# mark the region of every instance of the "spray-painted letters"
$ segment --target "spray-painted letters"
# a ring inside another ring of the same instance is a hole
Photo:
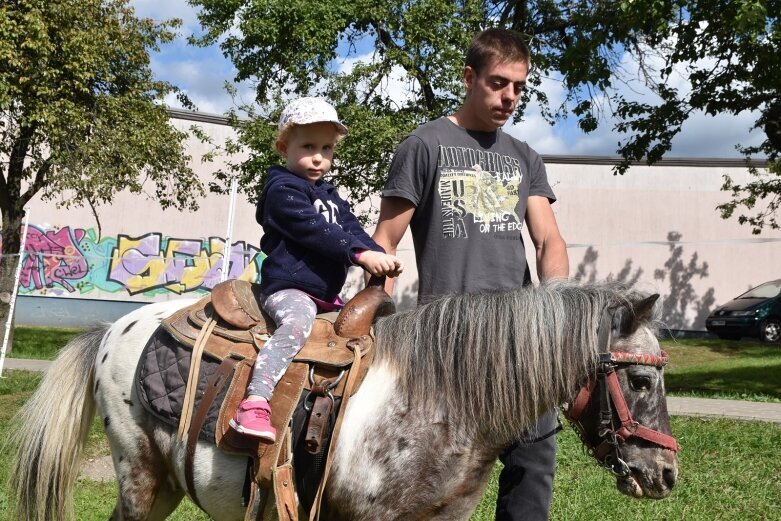
[[[66,227],[54,229],[29,225],[20,276],[20,294],[85,295],[97,291],[152,297],[166,293],[205,292],[211,290],[220,280],[224,260],[225,240],[215,237],[204,239],[184,239],[165,237],[158,233],[150,233],[136,238],[125,235],[98,238],[95,230]],[[254,281],[258,278],[262,256],[256,247],[241,241],[232,244],[231,248],[228,278],[239,278]]]

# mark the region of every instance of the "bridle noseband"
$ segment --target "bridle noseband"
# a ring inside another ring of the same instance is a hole
[[[627,477],[631,471],[622,456],[620,444],[635,436],[665,449],[676,452],[680,449],[675,438],[642,425],[633,419],[628,407],[616,373],[618,367],[624,365],[642,365],[663,368],[669,360],[667,353],[662,351],[661,356],[646,354],[635,354],[626,352],[608,351],[600,353],[596,374],[582,387],[574,401],[566,408],[564,415],[579,434],[588,451],[595,457],[600,464],[618,477]],[[601,441],[596,447],[591,445],[580,419],[596,391],[599,401],[599,428],[598,435]],[[609,334],[605,335],[604,328],[600,328],[600,343],[606,345],[609,341]],[[617,415],[618,425],[614,424],[613,411]]]

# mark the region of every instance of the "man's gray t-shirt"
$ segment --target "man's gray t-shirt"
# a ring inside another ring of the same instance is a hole
[[[421,126],[400,144],[393,158],[388,180],[382,193],[382,197],[400,197],[415,203],[416,209],[410,223],[414,243],[419,279],[419,299],[450,293],[466,293],[517,288],[523,284],[526,267],[525,248],[520,236],[529,196],[546,196],[552,203],[556,199],[549,185],[542,158],[526,144],[499,130],[492,132],[467,131],[444,117]]]

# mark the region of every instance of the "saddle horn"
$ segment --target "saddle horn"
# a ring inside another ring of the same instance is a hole
[[[364,289],[357,294],[345,304],[334,323],[334,329],[336,334],[344,338],[358,337],[369,333],[373,321],[377,318],[395,313],[395,305],[392,299],[384,290],[385,277],[372,276]]]

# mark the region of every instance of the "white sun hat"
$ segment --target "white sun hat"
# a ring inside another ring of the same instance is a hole
[[[304,125],[322,122],[329,122],[334,124],[337,128],[340,134],[347,134],[347,128],[339,119],[335,108],[323,98],[319,97],[303,97],[294,101],[287,105],[280,116],[278,127],[280,131],[284,128],[290,125]]]

